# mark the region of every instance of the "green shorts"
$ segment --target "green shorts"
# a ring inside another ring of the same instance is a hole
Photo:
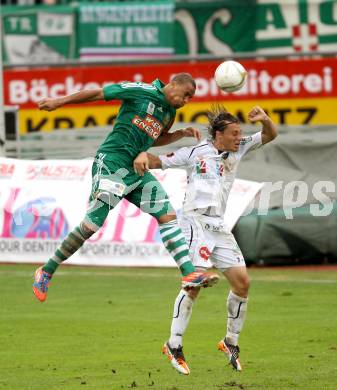
[[[135,173],[132,166],[124,167],[118,161],[108,161],[104,159],[105,154],[99,153],[95,158],[92,167],[92,188],[90,197],[90,201],[95,199],[99,199],[108,204],[112,210],[123,197],[138,207],[144,212],[149,214],[157,219],[163,215],[175,213],[166,193],[160,183],[151,173],[147,172],[142,177]]]

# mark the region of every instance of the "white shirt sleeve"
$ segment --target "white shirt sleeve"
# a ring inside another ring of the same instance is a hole
[[[248,152],[252,150],[256,149],[261,146],[262,146],[262,132],[257,132],[250,136],[243,137],[241,141],[240,140],[239,154],[242,156]]]
[[[190,147],[183,147],[172,153],[165,155],[160,155],[159,157],[162,163],[162,169],[187,167],[189,164],[189,157],[191,153],[192,148]]]

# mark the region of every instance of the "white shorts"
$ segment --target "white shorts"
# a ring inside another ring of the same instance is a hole
[[[219,219],[204,216],[192,217],[183,215],[180,220],[180,225],[190,249],[190,256],[194,266],[206,268],[214,267],[222,271],[228,268],[245,266],[244,258],[240,249],[232,233],[226,229]]]

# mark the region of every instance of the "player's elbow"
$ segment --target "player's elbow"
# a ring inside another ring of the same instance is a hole
[[[272,141],[277,138],[278,134],[278,132],[274,131],[276,132],[274,132],[270,135],[270,139],[269,142]]]
[[[278,136],[278,132],[276,130],[271,132],[266,133],[262,133],[262,143],[264,144],[268,143],[272,141]]]
[[[94,100],[98,101],[102,100],[106,100],[104,99],[104,95],[103,88],[95,90]]]

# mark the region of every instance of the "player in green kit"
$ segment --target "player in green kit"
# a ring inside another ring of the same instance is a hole
[[[184,106],[194,95],[196,87],[194,79],[188,73],[179,73],[166,86],[158,79],[149,84],[136,82],[125,82],[109,85],[101,89],[85,90],[59,98],[46,98],[37,103],[40,110],[52,111],[67,104],[77,104],[95,101],[117,99],[123,101],[112,131],[98,149],[92,168],[93,180],[89,206],[84,218],[76,228],[66,237],[46,264],[35,271],[33,289],[34,294],[41,302],[45,301],[50,280],[59,265],[73,255],[102,225],[110,212],[123,197],[154,217],[158,222],[163,243],[174,259],[181,270],[183,287],[213,286],[219,279],[218,274],[196,271],[189,257],[189,250],[180,228],[177,223],[176,215],[166,193],[158,181],[148,171],[144,176],[140,176],[133,170],[133,162],[140,152],[148,150],[152,146],[160,146],[174,142],[184,137],[200,137],[198,130],[190,127],[172,133],[168,132],[175,119],[176,109]]]

